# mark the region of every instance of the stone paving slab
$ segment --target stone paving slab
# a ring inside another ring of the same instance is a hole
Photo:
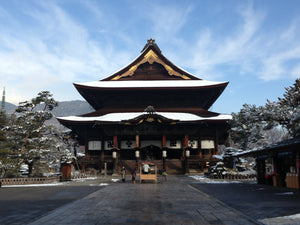
[[[183,224],[200,224],[204,225],[209,224],[228,224],[232,225],[239,224],[245,225],[252,224],[260,224],[253,220],[220,202],[206,194],[192,187],[176,176],[168,176],[168,182],[160,183],[144,183],[140,184],[122,183],[118,183],[112,184],[83,198],[61,207],[51,212],[47,215],[31,223],[32,225],[47,224],[70,224],[74,225],[91,224],[151,224]]]

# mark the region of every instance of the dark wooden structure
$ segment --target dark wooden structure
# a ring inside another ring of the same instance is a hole
[[[176,173],[185,173],[187,168],[203,169],[207,163],[213,161],[212,154],[218,154],[218,145],[223,144],[227,138],[228,122],[231,116],[209,111],[209,109],[221,94],[229,82],[213,82],[200,79],[178,67],[164,57],[154,40],[150,38],[140,54],[133,62],[114,74],[99,81],[83,83],[75,83],[74,85],[79,92],[95,110],[94,112],[79,116],[62,117],[58,118],[59,122],[70,129],[79,136],[79,140],[85,149],[85,159],[80,162],[82,170],[91,167],[101,171],[105,162],[112,172],[119,171],[121,166],[125,165],[128,170],[133,170],[139,162],[146,160],[156,164],[159,169],[165,167],[169,174]]]
[[[300,187],[300,136],[295,138],[291,139],[271,145],[261,149],[253,150],[248,151],[237,155],[239,157],[256,157],[257,173],[257,180],[259,184],[269,184],[275,186],[285,187],[299,189]]]

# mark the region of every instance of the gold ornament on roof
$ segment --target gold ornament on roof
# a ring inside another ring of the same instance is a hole
[[[155,62],[160,64],[164,66],[164,68],[169,72],[167,73],[171,76],[176,76],[180,77],[184,79],[190,79],[190,78],[184,75],[179,73],[173,69],[173,68],[162,61],[153,50],[150,50],[143,58],[143,59],[129,69],[129,70],[122,74],[114,77],[112,80],[118,80],[123,77],[132,76],[138,67],[139,66],[147,62],[150,64],[152,64]],[[147,41],[153,41],[155,40],[151,39]]]

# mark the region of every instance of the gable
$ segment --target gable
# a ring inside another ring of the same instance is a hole
[[[146,63],[139,65],[133,74],[131,75],[124,76],[119,78],[118,80],[165,80],[182,80],[183,78],[179,76],[170,76],[168,72],[163,65],[159,64],[160,63],[155,62],[152,64],[151,64],[147,62]]]
[[[111,80],[118,80],[122,79],[126,80],[130,79],[152,79],[161,73],[159,77],[163,79],[177,78],[187,80],[192,79],[190,78],[184,74],[177,71],[171,66],[167,64],[151,49],[140,59],[140,60],[133,65],[132,65],[124,72],[118,75],[111,77],[110,81]],[[154,73],[152,72],[156,72],[155,76],[153,77],[149,77]],[[145,76],[147,73],[149,76]],[[123,79],[126,78],[128,79]]]

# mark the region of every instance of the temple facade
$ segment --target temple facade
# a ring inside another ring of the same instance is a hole
[[[96,111],[78,116],[61,117],[57,118],[61,124],[69,128],[78,135],[79,141],[85,150],[85,158],[79,162],[81,169],[86,170],[93,168],[100,171],[106,166],[109,171],[117,173],[123,165],[129,170],[133,170],[139,164],[146,161],[156,164],[159,169],[166,169],[169,174],[182,174],[187,172],[191,169],[203,170],[214,162],[214,155],[219,154],[218,145],[224,144],[228,136],[228,121],[232,116],[209,111],[209,109],[218,98],[227,86],[229,82],[215,82],[203,80],[185,71],[168,60],[161,52],[154,40],[150,38],[138,57],[131,63],[112,75],[99,81],[73,84],[83,97]]]

